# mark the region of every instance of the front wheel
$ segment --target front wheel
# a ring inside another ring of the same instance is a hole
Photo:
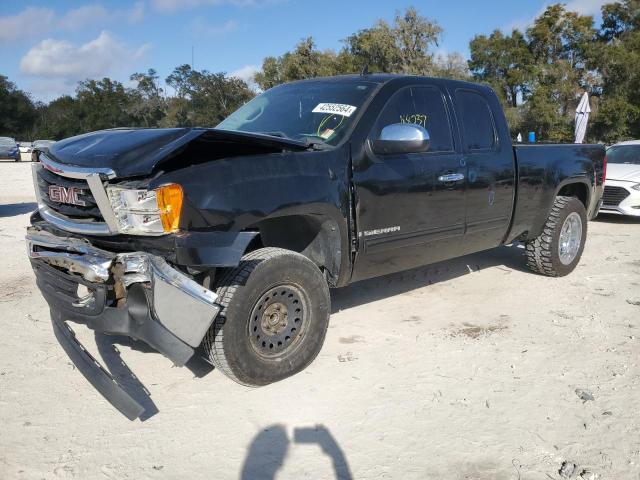
[[[330,314],[330,299],[328,285],[320,269],[302,254],[278,248],[264,248],[245,254],[238,266],[225,272],[217,283],[217,293],[221,309],[214,323],[205,337],[203,345],[213,365],[238,383],[251,386],[262,386],[284,379],[301,371],[312,362],[319,352],[324,341]]]
[[[527,266],[533,271],[548,276],[557,277],[567,275],[573,271],[579,262],[584,248],[587,232],[587,219],[585,207],[576,197],[557,196],[548,217],[541,235],[526,243]]]

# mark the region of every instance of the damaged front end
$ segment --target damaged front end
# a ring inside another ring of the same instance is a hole
[[[145,342],[180,366],[184,365],[193,355],[219,311],[215,293],[203,287],[186,275],[170,266],[162,257],[142,252],[117,253],[95,248],[86,241],[77,238],[57,236],[36,227],[29,227],[26,237],[29,257],[36,276],[37,284],[50,307],[56,336],[77,367],[102,395],[129,419],[136,419],[145,409],[128,395],[80,344],[66,322],[70,321],[86,325],[90,329],[107,334],[124,335]]]

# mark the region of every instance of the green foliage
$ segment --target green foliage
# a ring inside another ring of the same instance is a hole
[[[570,141],[572,137],[572,126],[574,110],[586,85],[586,48],[595,35],[592,18],[567,11],[562,4],[549,6],[534,22],[525,34],[515,29],[509,36],[495,30],[490,36],[476,36],[470,44],[471,56],[469,64],[475,79],[488,83],[495,88],[506,107],[510,108],[511,131],[535,131],[539,139],[550,141]]]
[[[36,122],[35,133],[32,139],[50,139],[57,140],[79,134],[83,132],[78,124],[76,106],[78,101],[70,96],[66,95],[54,100],[47,105],[40,105],[38,109],[38,118]]]
[[[603,23],[599,36],[599,40],[591,50],[590,68],[598,70],[602,80],[599,107],[594,118],[593,130],[596,137],[606,142],[612,142],[625,139],[640,138],[640,0],[628,0],[603,6]]]
[[[380,19],[372,28],[361,30],[345,39],[345,52],[353,57],[353,66],[362,68],[367,65],[369,70],[376,72],[427,75],[431,74],[435,71],[433,54],[430,47],[437,45],[443,30],[437,23],[419,15],[415,8],[411,7],[402,14],[397,12],[392,26],[385,21]]]
[[[136,88],[129,91],[132,101],[127,111],[135,118],[137,123],[147,127],[157,126],[167,113],[167,102],[163,95],[164,91],[159,85],[158,81],[159,77],[154,69],[150,69],[145,73],[135,73],[130,76],[130,80],[137,82]]]
[[[31,137],[30,133],[31,127],[37,115],[36,109],[28,95],[17,88],[14,83],[10,82],[6,76],[0,75],[0,136],[9,136],[18,139],[23,139]]]
[[[310,78],[335,75],[345,73],[342,63],[343,59],[330,50],[322,52],[317,49],[313,40],[310,36],[297,44],[294,50],[279,57],[268,57],[264,60],[262,71],[257,73],[255,77],[256,83],[264,90],[271,88],[279,84],[292,81]]]
[[[421,16],[413,6],[396,14],[392,22],[382,20],[347,37],[339,51],[319,50],[311,37],[303,39],[290,52],[265,58],[254,80],[261,89],[268,89],[285,82],[309,78],[361,72],[365,66],[371,72],[427,75],[482,82],[494,88],[503,104],[512,135],[534,130],[543,141],[572,141],[575,109],[584,91],[591,93],[592,119],[588,132],[588,140],[611,143],[628,138],[640,138],[640,0],[622,0],[604,5],[599,29],[595,28],[593,18],[570,11],[562,4],[549,5],[525,32],[513,30],[509,35],[497,30],[488,35],[477,35],[470,42],[470,58],[468,62],[458,53],[436,56],[434,52],[443,31],[437,22]],[[46,105],[35,103],[4,76],[0,75],[0,136],[8,135],[23,139],[49,138],[58,139],[93,130],[123,126],[164,127],[214,126],[255,94],[244,81],[218,73],[193,70],[190,65],[180,65],[165,79],[170,95],[165,91],[155,70],[130,75],[133,89],[108,78],[79,82],[75,96],[62,96]]]
[[[496,30],[489,36],[482,35],[474,37],[470,43],[470,49],[471,57],[469,63],[469,68],[477,80],[490,84],[496,91],[506,105],[514,108],[518,107],[518,98],[526,99],[530,92],[530,86],[534,73],[532,53],[523,34],[516,29],[506,37],[501,31]]]
[[[227,76],[223,73],[211,73],[205,70],[201,71],[192,70],[188,64],[177,67],[166,79],[166,83],[175,89],[176,96],[168,99],[166,103],[166,114],[159,124],[168,127],[177,126],[181,127],[196,126],[215,126],[227,116],[256,95],[249,88],[245,82],[239,79]]]

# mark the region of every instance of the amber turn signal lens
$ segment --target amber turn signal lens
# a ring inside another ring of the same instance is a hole
[[[183,192],[181,186],[177,184],[168,184],[156,189],[156,195],[160,216],[164,231],[168,233],[174,232],[178,230],[183,199]]]

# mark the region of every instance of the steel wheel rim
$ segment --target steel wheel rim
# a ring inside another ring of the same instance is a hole
[[[307,298],[300,289],[293,285],[283,284],[271,288],[261,295],[252,310],[249,320],[248,332],[251,346],[256,353],[263,358],[272,360],[289,354],[296,349],[299,344],[307,325],[307,317],[309,310]]]
[[[567,216],[562,226],[559,239],[559,257],[562,264],[567,265],[571,264],[576,258],[581,245],[582,235],[582,220],[579,214],[575,212],[573,212]]]

